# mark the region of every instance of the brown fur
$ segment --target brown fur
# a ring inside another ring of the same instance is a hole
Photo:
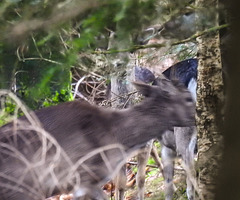
[[[153,86],[137,83],[135,85],[145,97],[144,101],[134,107],[123,110],[118,110],[106,109],[91,105],[85,102],[74,101],[43,109],[35,112],[44,129],[49,135],[43,131],[39,131],[24,118],[18,119],[17,124],[11,123],[0,128],[0,195],[3,200],[23,200],[43,199],[48,196],[62,192],[68,192],[75,191],[75,198],[86,196],[82,199],[104,199],[100,187],[107,181],[113,178],[113,177],[124,163],[125,159],[136,150],[145,145],[151,139],[156,138],[160,138],[165,131],[174,126],[192,126],[195,122],[191,120],[194,119],[195,108],[189,92],[183,86],[174,84],[167,80],[162,80],[160,86]],[[98,148],[102,148],[101,153],[97,152]]]

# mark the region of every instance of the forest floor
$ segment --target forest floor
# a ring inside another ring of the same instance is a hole
[[[153,168],[147,167],[146,173],[145,186],[145,192],[144,192],[146,200],[164,200],[165,195],[164,194],[164,180],[163,176],[161,172],[158,168]],[[186,176],[184,171],[180,164],[181,163],[177,161],[176,163],[174,179],[174,184],[176,188],[176,190],[174,194],[174,200],[187,200],[186,191]],[[137,188],[135,183],[130,189],[129,187],[125,195],[125,200],[137,200]]]
[[[164,200],[164,180],[161,172],[160,169],[153,167],[147,167],[146,169],[145,190],[144,194],[145,196],[145,200]],[[176,191],[175,191],[173,200],[187,200],[186,191],[186,176],[184,171],[181,165],[180,159],[177,159],[175,167],[174,184],[176,188]],[[127,184],[128,186],[126,191],[124,200],[137,200],[137,195],[136,176],[136,172],[134,172],[138,169],[133,165],[128,168],[132,171],[131,172],[128,176],[128,180]],[[104,186],[105,188],[105,192],[109,198],[109,200],[114,200],[114,184],[110,183],[109,183]],[[62,196],[57,196],[46,199],[48,200],[73,200],[72,195],[60,195]]]

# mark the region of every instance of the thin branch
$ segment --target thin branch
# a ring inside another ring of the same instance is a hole
[[[126,108],[126,106],[130,100],[131,96],[135,93],[131,93],[133,94],[128,94],[128,95],[127,99],[122,107],[122,109]]]
[[[208,34],[212,32],[219,31],[221,29],[229,27],[229,24],[224,24],[219,26],[218,26],[207,29],[201,32],[199,32],[184,40],[183,40],[176,42],[172,43],[172,47],[174,45],[176,45],[184,43],[189,42],[196,39],[197,38],[203,35]]]
[[[105,51],[92,51],[89,53],[94,54],[98,54],[96,55],[103,54],[110,54],[119,53],[130,52],[142,49],[155,48],[159,48],[166,47],[166,44],[164,43],[161,44],[157,43],[152,43],[154,44],[140,45],[135,45],[126,49],[122,49],[116,50],[118,49],[112,49]],[[194,40],[198,37],[203,35],[206,34],[217,31],[224,28],[229,27],[229,24],[225,24],[223,25],[222,25],[210,28],[205,30],[201,32],[199,32],[184,40],[182,40],[175,42],[171,43],[170,46],[172,46],[185,43]]]
[[[67,3],[69,4],[60,3],[56,5],[51,15],[48,19],[48,20],[37,19],[37,18],[29,20],[24,20],[9,28],[8,35],[5,36],[10,42],[18,40],[20,40],[20,38],[28,36],[32,31],[36,31],[40,29],[47,30],[51,29],[55,26],[57,26],[75,17],[89,9],[94,8],[96,8],[105,4],[106,3],[99,1],[95,0],[81,1],[73,0],[69,2]]]
[[[18,56],[19,60],[19,61],[23,61],[23,62],[31,60],[39,60],[48,62],[59,65],[60,65],[64,64],[62,63],[48,59],[39,57],[40,58],[26,58],[22,59],[19,57]]]
[[[36,49],[39,55],[38,59],[37,57],[33,58],[25,58],[23,53],[20,53],[23,55],[20,55],[19,51],[20,49],[20,47],[18,47],[16,53],[19,60],[20,61],[24,62],[30,60],[39,60],[48,62],[53,63],[59,65],[60,65],[64,64],[53,60],[48,59],[43,57],[36,44],[35,38],[32,36],[32,39]]]
[[[145,166],[149,167],[154,168],[160,168],[156,165],[148,164]],[[138,162],[134,162],[130,161],[126,163],[132,165],[133,165],[137,166],[138,164]]]
[[[68,46],[66,42],[64,40],[61,34],[62,33],[59,33],[59,37],[65,49],[68,50]]]
[[[31,36],[35,47],[38,53],[40,58],[44,58],[43,57],[37,46],[36,41],[32,33]]]
[[[78,91],[78,89],[83,80],[87,77],[83,76],[77,83],[75,87],[73,98],[74,100],[76,96],[76,95]],[[80,93],[82,98],[86,100],[86,98],[79,92]]]
[[[143,45],[135,45],[129,48],[125,49],[121,49],[117,50],[118,49],[112,49],[105,51],[92,51],[89,53],[94,54],[110,54],[119,53],[130,52],[142,49],[153,48],[161,48],[166,46],[166,44],[162,44],[154,43],[153,44]]]

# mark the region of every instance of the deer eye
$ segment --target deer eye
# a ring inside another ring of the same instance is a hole
[[[188,16],[194,13],[192,12],[187,12],[183,15]]]
[[[190,97],[188,97],[184,100],[186,100],[186,102],[193,102],[193,99]]]

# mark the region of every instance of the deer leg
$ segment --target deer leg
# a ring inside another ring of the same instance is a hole
[[[165,200],[172,200],[173,198],[174,188],[173,184],[174,168],[174,160],[176,156],[176,152],[175,152],[169,148],[165,147],[167,146],[162,145],[162,149],[161,153],[163,168],[163,172],[165,187]]]
[[[196,153],[197,139],[196,134],[193,134],[188,147],[186,151],[186,156],[185,158],[183,157],[184,162],[185,166],[184,166],[187,176],[186,183],[187,181],[187,194],[188,200],[194,200],[195,194],[195,189],[194,184],[195,186],[197,185],[196,180],[196,175],[194,165],[194,158],[197,152]]]
[[[138,200],[143,200],[144,198],[144,191],[145,179],[146,167],[150,154],[152,148],[153,140],[149,142],[144,149],[143,152],[139,153],[137,157],[138,161],[138,170],[137,174],[136,179],[138,190]]]
[[[195,192],[193,191],[195,191],[191,180],[187,175],[186,183],[187,181],[187,191],[186,189],[188,200],[194,200],[194,199],[195,193],[194,195]]]
[[[126,172],[126,165],[124,165],[119,172],[119,173],[115,179],[115,200],[124,200],[124,194],[127,181]]]
[[[194,184],[196,181],[195,177],[194,162],[194,158],[190,159],[189,158],[188,156],[187,160],[184,160],[184,168],[186,172],[187,178],[186,177],[187,189],[186,189],[188,200],[194,200],[195,192],[193,183]],[[190,153],[192,152],[188,152],[186,153]],[[189,149],[186,150],[189,151]]]

